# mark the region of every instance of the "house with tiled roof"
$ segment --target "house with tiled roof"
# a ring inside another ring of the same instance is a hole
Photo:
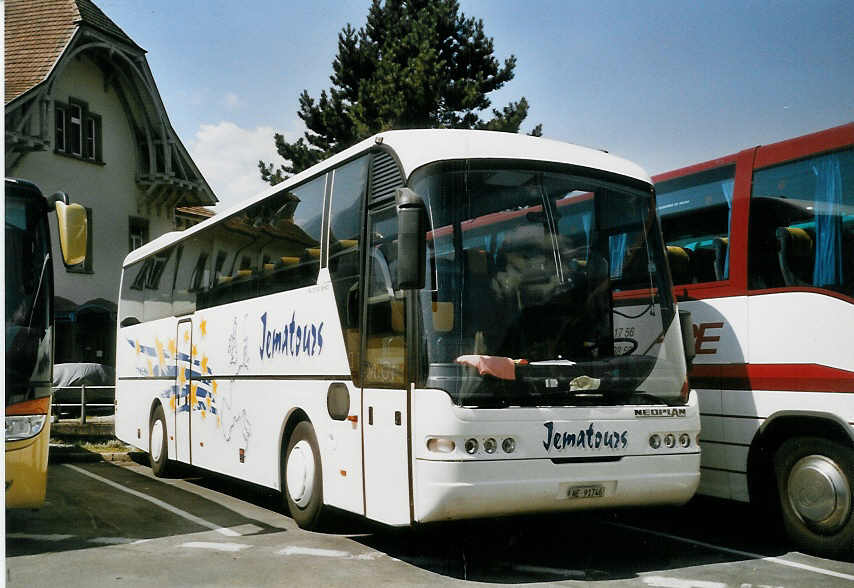
[[[46,194],[62,189],[87,209],[90,225],[89,253],[83,265],[56,269],[57,322],[56,361],[113,364],[115,351],[115,316],[122,262],[129,251],[164,233],[187,226],[187,214],[175,213],[178,208],[211,206],[218,201],[172,127],[146,59],[146,52],[90,0],[5,0],[5,175],[33,180]],[[55,242],[54,260],[61,259]]]

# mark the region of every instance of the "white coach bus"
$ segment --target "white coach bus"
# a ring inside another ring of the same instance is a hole
[[[324,507],[336,507],[391,525],[508,514],[636,505],[685,503],[699,485],[699,415],[695,392],[689,391],[681,324],[674,300],[649,177],[635,165],[602,152],[529,136],[475,131],[389,131],[365,141],[184,232],[163,236],[127,256],[120,291],[115,432],[120,439],[149,452],[153,471],[161,475],[174,460],[280,490],[294,519],[304,528],[315,526]]]

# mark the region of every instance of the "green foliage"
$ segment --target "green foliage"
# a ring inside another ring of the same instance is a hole
[[[501,64],[493,55],[493,41],[484,34],[483,21],[460,14],[457,0],[372,0],[365,26],[357,31],[349,24],[338,34],[338,53],[332,65],[331,88],[315,100],[305,91],[300,94],[298,115],[309,129],[302,138],[289,144],[279,133],[275,135],[276,150],[290,164],[278,166],[258,162],[263,180],[274,184],[378,132],[404,128],[460,128],[518,132],[527,115],[528,103],[524,97],[500,110],[492,109],[492,119],[481,120],[481,113],[492,106],[487,94],[500,88],[514,77],[516,58],[512,55]],[[540,137],[543,125],[538,125],[529,134]]]

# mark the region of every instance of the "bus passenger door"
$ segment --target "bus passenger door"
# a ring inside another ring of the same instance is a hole
[[[191,406],[192,362],[192,323],[189,318],[178,323],[176,338],[176,383],[175,388],[177,392],[175,407],[175,427],[176,459],[182,462],[191,463],[191,432],[190,428]]]
[[[371,214],[369,220],[370,249],[367,259],[365,291],[362,367],[362,409],[364,464],[365,512],[367,517],[391,525],[408,525],[411,521],[410,499],[411,495],[410,474],[408,391],[405,379],[405,308],[403,296],[396,288],[397,219],[394,206]]]

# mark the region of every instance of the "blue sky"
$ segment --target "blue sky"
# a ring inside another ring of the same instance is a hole
[[[747,148],[854,121],[854,2],[843,0],[740,2],[639,1],[461,0],[461,10],[468,16],[480,17],[501,61],[512,53],[517,57],[516,78],[491,97],[497,109],[524,95],[531,105],[524,131],[541,122],[547,137],[605,149],[637,162],[653,174]],[[148,53],[147,57],[173,125],[223,204],[229,205],[263,190],[256,167],[257,159],[278,160],[271,137],[276,130],[292,140],[304,130],[296,114],[299,94],[305,88],[315,97],[328,86],[339,31],[349,22],[358,29],[364,24],[370,0],[310,0],[306,2],[198,0],[95,0],[98,5]]]

